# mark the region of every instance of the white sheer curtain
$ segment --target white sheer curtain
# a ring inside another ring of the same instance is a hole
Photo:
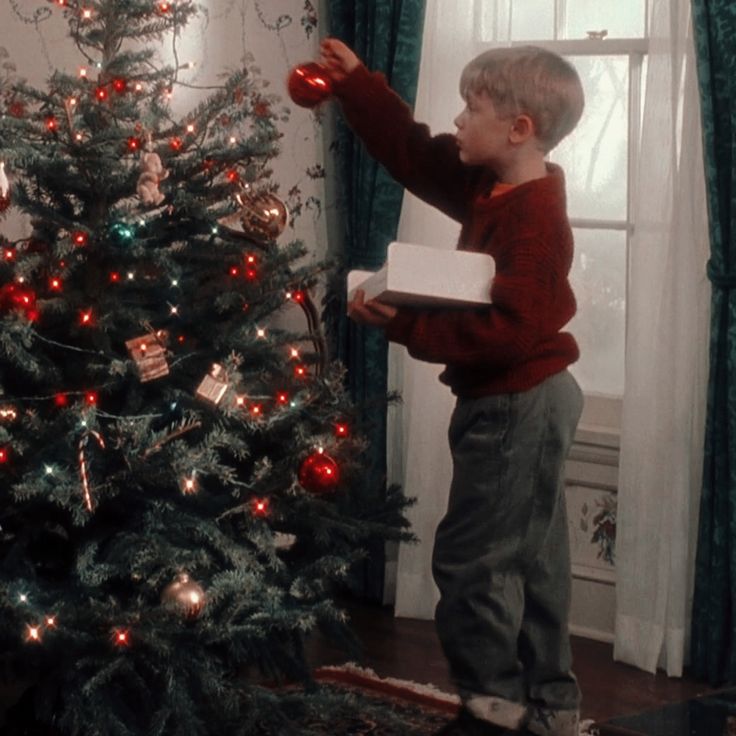
[[[689,8],[687,0],[654,0],[649,3],[651,34],[642,135],[642,152],[637,179],[636,219],[639,223],[631,251],[625,389],[623,405],[616,555],[617,593],[614,657],[651,672],[662,666],[670,676],[681,676],[688,646],[698,503],[701,478],[707,373],[708,322],[710,289],[705,274],[708,246],[698,97]]]
[[[431,574],[431,551],[435,529],[446,508],[451,472],[446,433],[454,399],[448,388],[439,383],[438,376],[443,367],[415,361],[403,347],[391,344],[389,352],[389,386],[402,392],[402,402],[389,412],[387,462],[390,479],[402,485],[407,495],[418,497],[418,502],[408,513],[415,533],[420,539],[420,544],[401,544],[398,557],[395,612],[397,616],[432,619],[438,596]],[[451,13],[437,0],[427,0],[423,48],[416,107],[416,118],[429,124],[433,132],[454,131],[452,120],[462,107],[458,87],[459,74],[471,55],[475,0],[458,0],[452,3]],[[454,249],[459,232],[458,224],[406,193],[397,238],[439,248]]]
[[[639,171],[634,172],[638,227],[631,252],[628,303],[628,335],[618,514],[616,658],[650,671],[664,665],[671,676],[681,674],[686,648],[701,466],[707,363],[709,287],[705,274],[707,234],[697,91],[689,26],[689,3],[685,0],[648,0],[651,36]],[[389,381],[403,395],[403,402],[391,410],[389,421],[389,476],[419,501],[409,515],[421,543],[399,547],[395,615],[431,619],[438,596],[431,577],[431,548],[435,528],[445,509],[451,471],[445,434],[454,398],[437,380],[439,367],[413,361],[402,348],[390,347]],[[423,56],[416,113],[436,131],[453,130],[452,119],[461,104],[456,85],[462,67],[473,54],[474,0],[450,3],[428,0]],[[453,223],[407,194],[398,238],[442,248],[454,248],[458,227]]]

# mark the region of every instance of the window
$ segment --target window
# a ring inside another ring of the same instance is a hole
[[[602,3],[597,0],[487,0],[475,3],[476,54],[493,45],[530,43],[550,49],[567,58],[577,68],[586,93],[586,111],[576,131],[551,152],[550,158],[564,167],[567,182],[569,211],[576,242],[576,257],[571,277],[580,309],[570,327],[581,346],[581,360],[571,368],[586,394],[589,422],[617,427],[624,382],[627,272],[629,241],[636,225],[630,217],[641,110],[642,89],[647,51],[645,0],[619,0],[615,3]]]

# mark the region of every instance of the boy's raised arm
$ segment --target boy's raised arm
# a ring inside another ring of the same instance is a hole
[[[432,136],[428,127],[415,121],[411,109],[388,85],[383,74],[369,71],[351,49],[338,40],[327,38],[321,44],[321,62],[330,75],[335,95],[340,102],[347,122],[364,143],[372,156],[387,168],[393,177],[413,193],[456,220],[463,220],[470,192],[480,172],[464,165],[460,161],[454,136],[449,134]]]

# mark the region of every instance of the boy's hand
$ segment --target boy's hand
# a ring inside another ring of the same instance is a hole
[[[367,302],[364,299],[365,295],[363,290],[358,289],[353,299],[348,305],[347,312],[349,317],[356,323],[378,327],[384,327],[397,313],[397,309],[391,306],[374,299]]]
[[[340,82],[348,76],[361,62],[357,55],[344,43],[334,38],[326,38],[321,42],[320,47],[321,55],[320,62],[327,70],[331,77],[332,81]]]

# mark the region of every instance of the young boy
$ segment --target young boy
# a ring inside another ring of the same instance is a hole
[[[384,328],[388,339],[403,344],[415,358],[447,365],[440,378],[458,396],[448,432],[454,469],[447,512],[436,530],[432,571],[441,595],[436,612],[437,631],[463,702],[459,717],[438,732],[444,736],[522,734],[578,736],[579,689],[571,668],[568,628],[570,560],[562,470],[582,408],[582,392],[566,368],[579,357],[576,339],[562,330],[577,307],[568,279],[573,255],[573,240],[566,212],[564,178],[560,168],[545,161],[546,154],[577,125],[584,106],[582,87],[573,67],[557,55],[535,47],[492,49],[472,60],[461,73],[460,90],[466,106],[454,121],[458,132],[432,137],[427,127],[415,122],[408,107],[390,90],[381,74],[370,73],[348,47],[333,38],[322,42],[322,59],[348,122],[373,155],[405,187],[462,224],[458,249],[487,252],[496,260],[490,306],[454,310],[397,308],[357,295],[347,309],[352,320]]]

